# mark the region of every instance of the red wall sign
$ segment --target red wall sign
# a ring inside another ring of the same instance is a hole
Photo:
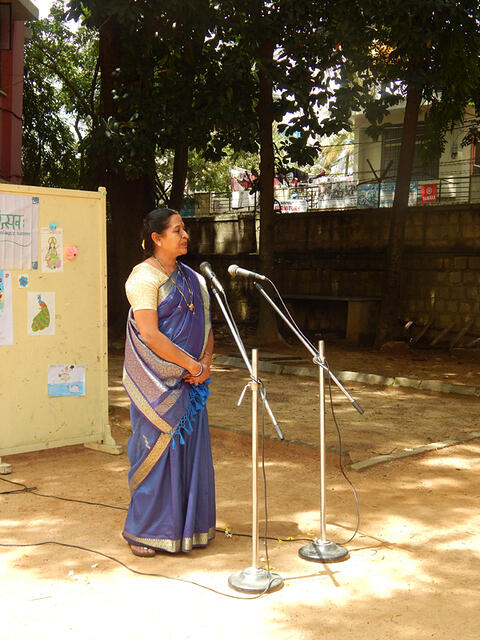
[[[422,185],[421,190],[421,197],[422,203],[429,203],[437,201],[437,184],[425,184],[427,185]]]

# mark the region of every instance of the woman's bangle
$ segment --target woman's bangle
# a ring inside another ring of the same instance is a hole
[[[201,369],[199,373],[195,375],[193,374],[191,374],[191,377],[195,378],[199,377],[203,374],[204,370],[204,367],[202,363],[199,363],[201,367]]]

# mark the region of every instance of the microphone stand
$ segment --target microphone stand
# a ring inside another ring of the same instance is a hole
[[[258,461],[258,443],[257,414],[258,391],[257,372],[258,353],[257,349],[252,349],[252,379],[250,386],[252,393],[252,546],[251,565],[245,569],[231,574],[228,579],[228,584],[233,588],[239,591],[253,593],[265,593],[270,590],[278,588],[284,583],[279,574],[271,572],[269,566],[265,569],[260,568],[258,564],[259,530],[258,507],[258,490],[257,480],[259,468]]]
[[[323,340],[319,342],[319,352],[307,341],[301,333],[279,308],[258,282],[254,281],[254,285],[295,334],[312,355],[314,364],[319,366],[320,426],[320,539],[315,538],[313,543],[301,547],[298,552],[303,559],[313,561],[332,562],[344,559],[348,554],[348,550],[334,542],[327,540],[326,533],[325,502],[325,399],[324,376],[326,370],[330,377],[359,413],[363,415],[363,410],[347,391],[330,370],[325,361]]]
[[[257,377],[253,375],[252,367],[245,348],[241,339],[237,328],[234,324],[230,316],[225,308],[225,306],[218,291],[213,285],[212,290],[220,307],[236,343],[240,352],[251,377],[253,379],[257,380]],[[266,398],[264,400],[266,410],[270,417],[274,427],[280,440],[284,440],[284,436],[275,418]]]
[[[279,574],[271,572],[269,566],[267,570],[258,567],[259,530],[258,507],[258,439],[257,418],[258,390],[258,353],[255,348],[252,352],[252,364],[249,359],[237,328],[227,311],[219,293],[216,287],[212,285],[212,290],[221,309],[247,367],[251,378],[249,385],[252,392],[252,517],[252,562],[250,567],[230,575],[228,581],[230,586],[239,591],[251,593],[265,593],[282,585],[283,581]],[[280,439],[285,439],[265,398],[264,397],[265,407],[269,414]]]

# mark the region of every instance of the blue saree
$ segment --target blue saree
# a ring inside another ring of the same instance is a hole
[[[208,381],[195,387],[182,380],[186,372],[182,367],[161,359],[143,343],[131,308],[127,322],[123,384],[130,398],[132,431],[127,447],[130,464],[129,479],[131,499],[122,536],[130,543],[170,552],[190,551],[195,547],[204,546],[215,536],[215,500],[214,477],[206,402],[208,395]],[[211,327],[208,292],[196,273],[183,264],[160,283],[158,311],[158,328],[179,347],[196,359],[200,358],[204,352]],[[188,310],[178,288],[186,296],[193,295],[194,313]]]

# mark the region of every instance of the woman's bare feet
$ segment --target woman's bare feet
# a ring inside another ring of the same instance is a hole
[[[155,556],[155,550],[151,548],[143,546],[133,545],[135,544],[129,544],[131,550],[134,555],[141,557],[151,557]]]

